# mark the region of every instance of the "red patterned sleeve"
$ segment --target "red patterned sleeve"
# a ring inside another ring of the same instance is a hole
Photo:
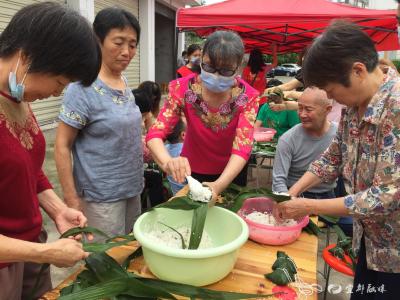
[[[181,85],[179,80],[174,80],[169,85],[169,91],[168,96],[156,120],[149,130],[146,136],[146,142],[154,138],[159,138],[163,140],[172,132],[180,117],[183,110],[184,102],[184,94],[183,96]]]
[[[250,96],[239,116],[238,125],[236,131],[236,135],[233,143],[232,154],[238,155],[242,157],[246,160],[248,160],[251,154],[253,144],[253,140],[254,122],[255,122],[259,104],[259,98],[256,93],[255,95]]]

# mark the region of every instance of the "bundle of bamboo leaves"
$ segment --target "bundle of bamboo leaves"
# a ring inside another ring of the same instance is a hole
[[[270,280],[274,283],[281,286],[287,286],[290,282],[294,282],[296,278],[295,274],[297,274],[297,267],[293,260],[286,253],[282,251],[277,251],[277,258],[272,267],[273,272],[264,275],[265,278]]]
[[[103,251],[108,247],[98,245],[89,247],[93,253],[85,260],[85,265],[86,269],[80,273],[75,281],[61,290],[60,300],[70,300],[83,299],[87,300],[108,299],[116,300],[135,299],[176,299],[176,295],[187,297],[191,299],[225,299],[227,300],[257,298],[274,296],[270,295],[239,293],[216,291],[184,284],[174,283],[161,280],[141,277],[136,274],[127,271],[129,265],[132,260],[142,255],[140,247],[128,257],[121,265]],[[68,232],[64,236],[76,235],[76,234],[92,232],[103,235],[101,232],[93,228],[76,228]],[[115,246],[133,240],[133,236],[129,235],[117,238],[124,238],[124,241],[114,242],[110,240],[103,245]]]
[[[346,236],[344,232],[342,230],[338,225],[334,225],[333,227],[338,236],[336,246],[333,248],[329,249],[329,252],[333,255],[339,259],[340,259],[355,271],[356,267],[356,264],[357,256],[353,248],[352,247],[352,241],[350,237]],[[351,264],[348,263],[345,259],[345,255],[349,256],[351,260]]]

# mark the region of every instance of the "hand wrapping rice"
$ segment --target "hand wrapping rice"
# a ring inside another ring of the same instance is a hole
[[[205,202],[207,202],[206,203],[210,201],[212,197],[212,192],[210,188],[209,187],[205,187],[198,181],[192,177],[191,176],[187,176],[188,185],[189,185],[190,196],[194,201]]]

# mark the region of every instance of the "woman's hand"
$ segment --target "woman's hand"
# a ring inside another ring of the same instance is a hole
[[[168,174],[172,176],[174,180],[180,183],[184,182],[187,176],[191,175],[191,170],[189,162],[187,158],[185,157],[180,156],[178,157],[172,158],[162,165],[162,169]]]
[[[83,227],[87,226],[87,219],[83,214],[82,212],[72,208],[66,207],[62,209],[60,213],[56,215],[54,221],[60,234],[62,234],[68,230],[75,227]],[[89,240],[92,240],[93,238],[92,234],[88,234],[87,236]],[[82,235],[78,235],[74,237],[76,240],[80,240]]]
[[[273,210],[273,214],[275,218],[280,219],[298,219],[313,213],[313,204],[315,200],[313,199],[300,198],[292,197],[292,200],[282,202],[275,205]]]
[[[217,200],[217,198],[222,191],[221,190],[216,182],[204,182],[202,183],[204,186],[208,186],[211,189],[212,193],[212,197],[210,202],[209,203],[209,207],[214,206]]]
[[[71,267],[79,261],[84,259],[88,257],[89,253],[84,251],[82,244],[76,241],[76,240],[64,238],[50,243],[44,244],[40,244],[39,256],[38,263],[49,263],[54,265],[58,267]]]

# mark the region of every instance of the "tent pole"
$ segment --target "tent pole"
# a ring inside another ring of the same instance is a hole
[[[278,64],[277,48],[277,44],[275,43],[274,43],[270,46],[272,46],[272,66],[273,68],[277,66]]]
[[[174,44],[174,49],[173,53],[174,53],[173,61],[174,69],[173,67],[174,73],[173,79],[174,78],[176,78],[177,63],[178,55],[178,42],[179,30],[176,26],[175,28],[175,34],[174,39],[175,37]]]

